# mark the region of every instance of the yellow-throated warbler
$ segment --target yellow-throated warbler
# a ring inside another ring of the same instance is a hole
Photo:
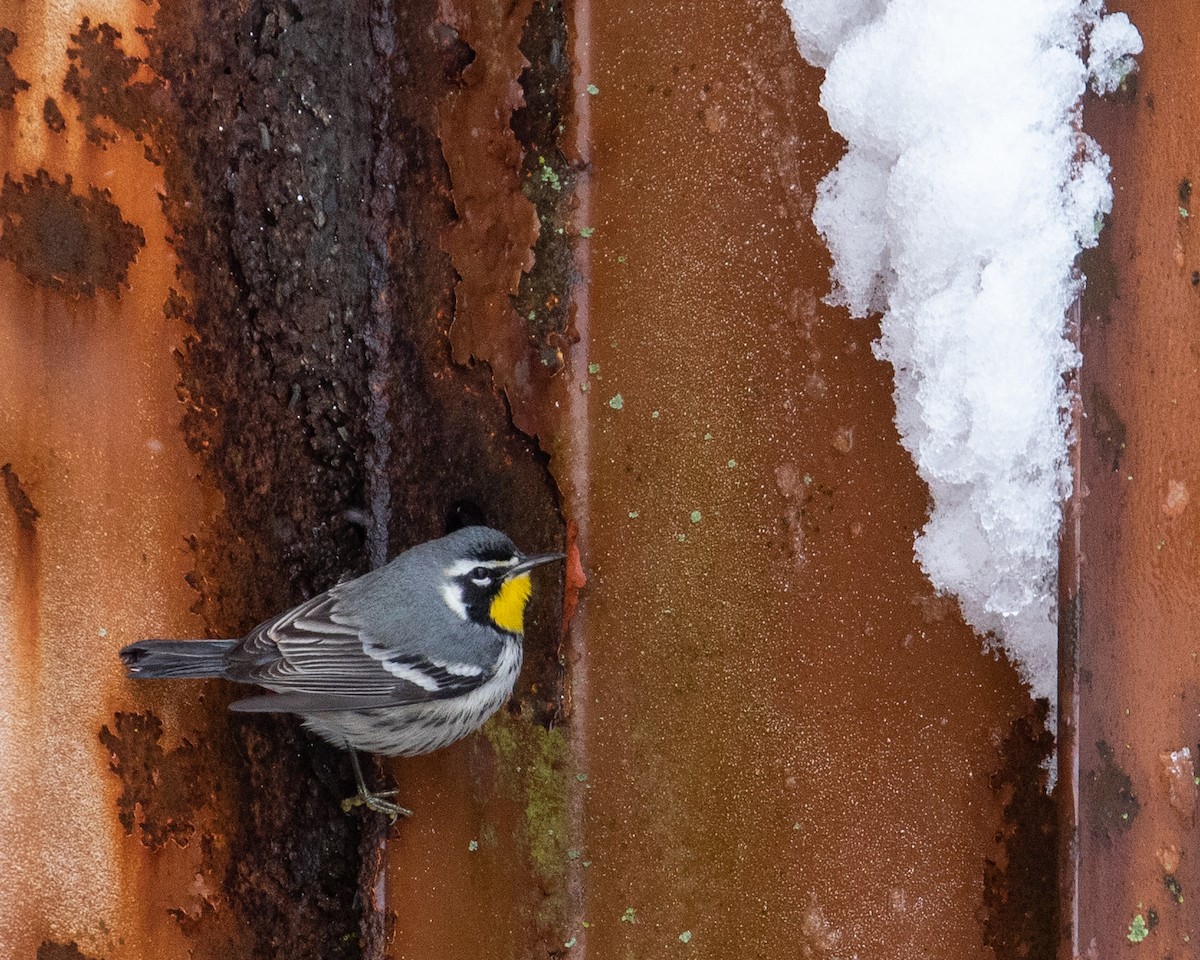
[[[298,714],[309,728],[333,744],[350,749],[360,803],[394,817],[409,812],[366,788],[355,751],[411,756],[439,749],[478,729],[510,696],[521,666],[525,609],[532,592],[529,570],[564,557],[558,553],[523,556],[504,533],[476,525],[411,548],[385,566],[337,586],[264,623],[239,640],[142,640],[119,651],[130,677],[145,679],[217,677],[259,685],[274,692],[233,702],[231,710],[249,712],[287,712]]]

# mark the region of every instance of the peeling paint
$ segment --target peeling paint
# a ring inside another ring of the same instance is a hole
[[[464,364],[473,359],[486,361],[511,404],[514,423],[527,434],[539,437],[545,449],[552,444],[555,420],[553,398],[562,388],[561,378],[554,379],[571,336],[559,328],[566,292],[556,271],[540,274],[541,282],[526,288],[526,296],[540,296],[532,319],[518,317],[513,301],[522,291],[522,278],[535,267],[534,249],[542,229],[554,229],[554,223],[539,224],[538,209],[525,195],[520,175],[526,156],[512,129],[514,112],[525,103],[519,80],[528,64],[520,46],[535,0],[520,0],[506,9],[487,3],[444,3],[439,16],[476,55],[462,72],[461,86],[445,97],[438,111],[438,134],[448,169],[457,219],[442,237],[458,275],[450,340],[455,361]],[[534,177],[552,185],[560,178],[543,153]],[[539,330],[540,341],[531,341],[529,323]],[[547,110],[556,93],[539,102]],[[546,126],[540,119],[529,130]],[[548,318],[553,330],[544,329]]]

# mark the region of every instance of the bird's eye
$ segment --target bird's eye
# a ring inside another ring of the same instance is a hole
[[[485,583],[490,580],[491,572],[486,568],[481,566],[477,566],[470,571],[470,576],[472,580],[478,583]]]

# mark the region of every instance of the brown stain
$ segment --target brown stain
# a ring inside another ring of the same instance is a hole
[[[16,522],[16,550],[14,568],[13,597],[16,615],[14,625],[14,631],[28,654],[36,656],[40,648],[41,630],[41,559],[37,531],[37,522],[40,515],[10,463],[5,463],[0,469],[6,496]]]
[[[0,110],[10,110],[15,107],[17,94],[29,88],[29,83],[19,77],[9,61],[10,55],[16,50],[18,43],[18,37],[16,33],[6,27],[0,27]]]
[[[1172,892],[1194,890],[1199,881],[1185,765],[1164,767],[1163,756],[1200,742],[1200,724],[1194,702],[1200,683],[1200,654],[1194,629],[1200,612],[1200,515],[1186,502],[1199,483],[1195,454],[1200,437],[1194,412],[1200,401],[1195,369],[1200,347],[1196,326],[1200,241],[1193,222],[1195,182],[1200,171],[1200,146],[1192,135],[1200,110],[1193,60],[1177,45],[1180,32],[1198,26],[1196,10],[1184,2],[1138,2],[1116,4],[1138,28],[1145,44],[1135,88],[1115,100],[1087,99],[1083,126],[1112,159],[1114,206],[1095,258],[1102,264],[1097,298],[1086,300],[1080,337],[1084,356],[1080,391],[1087,417],[1100,425],[1080,430],[1077,513],[1080,552],[1066,580],[1077,583],[1077,671],[1063,682],[1075,695],[1075,708],[1064,714],[1064,727],[1074,732],[1074,747],[1060,766],[1081,772],[1078,785],[1064,780],[1064,808],[1078,810],[1074,848],[1064,850],[1063,954],[1110,956],[1140,950],[1178,957],[1194,956],[1198,934],[1194,912]],[[1158,921],[1143,944],[1131,947],[1128,934],[1136,912],[1149,923],[1152,909]]]
[[[110,191],[90,186],[84,194],[74,192],[72,175],[67,174],[60,182],[43,169],[16,180],[6,173],[0,193],[0,258],[11,261],[28,281],[50,290],[61,291],[73,296],[92,297],[100,290],[119,295],[123,286],[127,286],[130,266],[146,239],[140,227],[123,219]]]
[[[1090,816],[1089,827],[1097,837],[1110,842],[1118,835],[1131,829],[1142,806],[1133,790],[1133,783],[1129,775],[1118,763],[1113,747],[1101,739],[1095,745],[1095,755],[1081,778],[1081,804]]]
[[[62,942],[47,940],[38,945],[36,956],[37,960],[103,960],[94,955],[83,952],[75,941]]]
[[[207,744],[195,744],[185,740],[169,751],[162,746],[163,724],[153,713],[117,712],[113,719],[114,730],[105,724],[99,732],[99,740],[108,752],[110,770],[121,780],[123,790],[118,800],[118,817],[127,835],[137,831],[142,843],[154,850],[171,841],[180,846],[186,846],[194,831],[194,820],[197,810],[209,801],[212,785],[205,768],[214,761],[205,754],[212,750]]]

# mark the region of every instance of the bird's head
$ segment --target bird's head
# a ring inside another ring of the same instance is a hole
[[[447,536],[447,559],[441,570],[440,593],[448,608],[460,618],[515,634],[523,634],[525,609],[533,592],[529,571],[543,564],[565,559],[561,552],[525,556],[504,533],[487,527],[468,527]]]

